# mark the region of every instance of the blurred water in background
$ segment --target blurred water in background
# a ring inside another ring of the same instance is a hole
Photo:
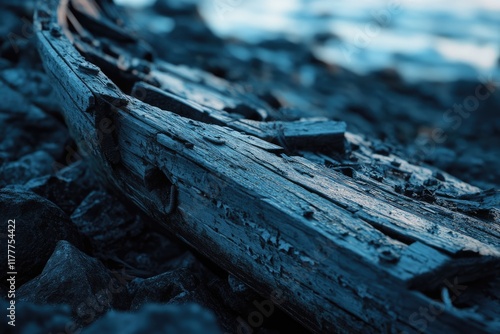
[[[456,0],[452,2],[447,0],[361,0],[355,1],[339,0],[200,0],[200,11],[213,31],[222,36],[253,42],[270,39],[283,38],[308,44],[318,58],[330,63],[340,65],[362,75],[371,71],[387,68],[397,69],[408,81],[423,80],[450,81],[460,79],[476,79],[481,76],[500,78],[500,0]],[[117,0],[118,3],[139,6],[152,4],[155,0]]]

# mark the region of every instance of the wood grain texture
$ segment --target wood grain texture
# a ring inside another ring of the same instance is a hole
[[[440,333],[452,331],[491,333],[500,331],[500,323],[472,309],[456,307],[435,296],[435,292],[453,294],[454,282],[473,287],[476,281],[498,274],[500,267],[500,251],[497,237],[478,219],[459,215],[444,208],[422,203],[370,183],[356,180],[301,157],[286,155],[281,147],[229,127],[189,119],[169,110],[163,110],[124,94],[102,72],[80,66],[88,63],[74,48],[66,36],[53,36],[49,27],[57,24],[57,8],[64,12],[66,2],[48,0],[41,5],[37,15],[39,48],[45,66],[62,98],[64,115],[72,135],[102,181],[127,197],[172,233],[265,296],[281,290],[285,298],[279,306],[315,332],[429,332]],[[440,310],[432,321],[419,315],[422,309]],[[117,147],[120,159],[110,159],[109,151]],[[106,127],[99,126],[105,118],[110,121]]]

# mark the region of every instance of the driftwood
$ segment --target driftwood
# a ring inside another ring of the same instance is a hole
[[[102,181],[128,198],[172,233],[265,296],[281,294],[278,306],[315,332],[353,331],[358,332],[444,332],[455,331],[485,333],[500,332],[500,322],[484,310],[489,303],[473,308],[460,303],[461,299],[486,300],[488,292],[473,289],[476,285],[497,275],[500,269],[499,229],[497,224],[452,211],[448,208],[411,199],[372,179],[355,179],[345,170],[324,167],[324,162],[336,163],[330,155],[311,150],[322,139],[333,140],[333,150],[342,149],[343,125],[313,127],[312,142],[304,147],[293,147],[294,156],[279,143],[284,140],[295,146],[303,142],[296,137],[308,137],[299,123],[286,123],[263,111],[259,120],[245,120],[179,93],[175,88],[146,76],[136,86],[155,93],[154,97],[142,97],[145,102],[125,93],[96,66],[84,58],[75,47],[79,28],[67,1],[48,0],[41,3],[35,15],[39,49],[44,65],[61,97],[64,116],[72,135]],[[347,133],[346,139],[362,148],[358,153],[360,159],[372,154],[360,138]],[[398,169],[413,169],[422,175],[433,171],[403,163]],[[471,187],[457,181],[450,186],[459,194]],[[148,63],[152,71],[171,75],[165,67]],[[222,99],[228,106],[239,98],[235,94]],[[189,85],[189,79],[178,77],[182,84]],[[262,123],[267,116],[275,123]],[[273,135],[275,129],[287,129]]]

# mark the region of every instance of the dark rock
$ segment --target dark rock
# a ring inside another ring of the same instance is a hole
[[[261,299],[259,295],[245,284],[233,276],[228,274],[227,284],[220,284],[221,289],[219,291],[220,296],[225,300],[227,306],[241,314],[245,314],[249,312],[251,308],[255,307],[252,304],[253,301]]]
[[[260,332],[265,333],[272,329],[276,329],[280,332],[296,332],[301,333],[306,331],[301,326],[279,310],[275,302],[279,304],[281,297],[277,295],[273,296],[268,299],[264,299],[242,283],[233,277],[228,278],[227,280],[215,275],[211,272],[207,271],[203,273],[203,279],[202,283],[196,290],[186,293],[182,293],[170,300],[169,304],[176,304],[197,303],[211,310],[216,314],[219,324],[225,332],[232,333],[245,333]],[[262,318],[262,322],[257,324],[252,317],[258,313]],[[264,315],[260,314],[263,305],[270,310],[268,314]]]
[[[76,208],[93,189],[97,188],[96,182],[86,162],[79,161],[59,171],[54,175],[48,175],[34,179],[25,184],[26,188],[48,199],[56,204],[68,214],[71,214]]]
[[[319,32],[313,35],[313,42],[315,42],[319,44],[325,44],[328,42],[332,41],[336,41],[340,40],[340,37],[337,35],[329,31],[322,31],[324,32]]]
[[[160,26],[165,26],[164,21],[166,16],[172,19],[172,27],[161,34],[161,44],[157,34],[153,34],[145,32],[142,37],[155,48],[156,54],[169,62],[176,64],[183,64],[211,71],[216,74],[225,77],[228,71],[226,63],[229,61],[221,39],[212,32],[200,15],[198,11],[198,0],[184,0],[180,1],[170,0],[161,0],[156,2],[154,8],[149,11],[147,16],[148,24],[158,19]],[[168,45],[177,45],[177,48],[169,48]]]
[[[59,333],[73,333],[75,328],[71,315],[71,311],[69,307],[64,305],[37,305],[30,303],[24,302],[22,303],[16,303],[15,327],[8,325],[7,321],[11,321],[9,320],[0,322],[0,332],[5,333],[36,334]],[[4,311],[8,306],[7,301],[0,300],[0,308]]]
[[[194,268],[199,265],[197,260],[181,246],[173,242],[164,236],[152,230],[150,226],[156,224],[136,210],[133,206],[126,206],[109,193],[99,190],[90,193],[74,211],[71,218],[81,232],[90,239],[97,258],[104,262],[108,267],[118,269],[125,268],[129,274],[140,277],[150,277],[168,271],[184,267]]]
[[[221,299],[218,295],[213,293],[209,287],[204,284],[202,284],[195,290],[180,294],[171,299],[167,304],[174,305],[199,304],[215,313],[219,324],[224,330],[232,333],[236,331],[238,314],[226,306],[223,299]]]
[[[305,46],[301,44],[286,38],[273,38],[271,39],[267,39],[257,43],[257,46],[266,49],[270,50],[283,51],[287,50],[288,51],[302,51]]]
[[[399,87],[400,88],[403,88],[408,87],[407,89],[409,89],[409,87],[405,85],[403,84],[401,75],[400,74],[395,68],[382,68],[384,69],[376,70],[370,73],[370,75],[380,79],[385,82],[390,84],[393,89],[397,91]]]
[[[189,251],[185,251],[180,245],[173,243],[170,248],[174,248],[173,246],[180,248],[183,253],[174,257],[173,257],[165,262],[169,269],[186,268],[195,271],[200,269],[201,264],[198,258]]]
[[[0,104],[0,115],[17,116],[18,118],[22,118],[35,121],[39,121],[45,117],[44,113],[38,108],[33,108],[23,95],[10,87],[0,80],[0,95],[2,98],[2,104]],[[0,74],[0,75],[5,71],[1,71]]]
[[[217,51],[222,52],[223,45],[219,37],[214,34],[204,21],[199,18],[198,14],[194,12],[194,19],[189,21],[184,19],[181,17],[177,17],[174,29],[169,33],[168,38],[173,40],[182,41],[190,41],[187,43],[186,49],[197,47],[199,48],[201,53],[213,53]],[[205,60],[211,58],[205,58]]]
[[[262,298],[257,294],[233,277],[226,279],[227,275],[211,264],[207,263],[208,267],[202,267],[197,269],[195,277],[193,275],[194,270],[186,271],[178,271],[174,281],[179,282],[179,277],[186,280],[185,272],[189,273],[187,283],[181,282],[183,285],[175,284],[175,290],[167,290],[169,300],[161,301],[170,304],[180,305],[192,303],[198,304],[209,309],[215,313],[219,324],[226,332],[235,333],[238,327],[238,317],[244,316],[254,310],[253,302]],[[168,278],[161,275],[157,278]],[[158,291],[166,291],[163,287]],[[150,281],[156,283],[158,279]],[[149,283],[150,288],[155,286]],[[168,284],[163,283],[163,286],[168,286]],[[178,273],[183,273],[182,277]],[[209,267],[215,270],[213,272]]]
[[[19,23],[20,19],[16,14],[7,9],[2,8],[2,19],[0,22],[0,41],[3,40],[7,39],[9,34],[14,30]]]
[[[279,109],[280,116],[282,116],[283,120],[290,121],[294,121],[298,120],[302,118],[303,112],[302,110],[295,108],[287,107],[283,107]]]
[[[198,270],[200,266],[200,262],[195,258],[191,252],[185,250],[183,246],[177,244],[160,234],[145,229],[137,238],[127,238],[121,245],[121,249],[112,250],[124,262],[138,270],[130,272],[141,277],[149,277],[180,268],[187,268],[193,270]]]
[[[1,58],[0,59],[0,70],[2,70],[6,68],[8,68],[12,66],[12,63],[9,61],[5,59]]]
[[[15,1],[16,0],[0,0],[0,4],[3,8],[2,10],[8,9],[20,17],[23,16],[27,17],[31,17],[33,16],[33,12],[36,2],[36,0]]]
[[[259,98],[266,102],[272,107],[276,109],[281,109],[279,108],[283,107],[281,103],[275,95],[271,92],[268,91],[261,94],[259,94]]]
[[[347,112],[359,115],[366,120],[373,123],[377,122],[376,116],[377,114],[374,110],[374,109],[373,105],[369,104],[365,105],[358,102],[350,103],[347,107]]]
[[[68,304],[79,324],[87,324],[95,320],[112,307],[122,307],[128,301],[128,295],[126,287],[118,282],[99,261],[86,255],[66,241],[60,241],[42,272],[39,276],[24,285],[18,290],[17,299],[21,302],[31,302],[39,304]]]
[[[2,22],[6,22],[0,28],[0,42],[0,57],[11,60],[16,63],[21,63],[31,68],[36,67],[41,68],[41,66],[35,44],[35,34],[32,26],[33,10],[33,5],[35,1],[32,0],[20,1],[5,0],[0,2],[2,9]]]
[[[0,79],[0,98],[2,102],[0,105],[0,126],[4,131],[4,135],[0,139],[0,152],[3,152],[0,161],[14,161],[28,154],[38,150],[42,150],[48,153],[56,159],[63,158],[65,143],[69,142],[69,133],[61,121],[45,113],[39,108],[31,104],[23,95],[7,86]]]
[[[0,57],[8,60],[14,63],[27,67],[40,69],[42,68],[37,50],[35,46],[36,44],[35,36],[31,27],[31,18],[25,17],[20,20],[19,29],[11,34],[8,40],[3,43],[0,48]]]
[[[77,230],[63,211],[50,201],[20,187],[14,186],[0,190],[0,211],[4,217],[0,223],[1,231],[7,231],[7,219],[15,219],[15,227],[16,255],[16,265],[18,269],[17,283],[21,284],[38,275],[42,270],[59,240],[67,240],[82,248],[82,242]],[[7,247],[2,247],[0,255],[3,259],[7,258]],[[2,270],[1,279],[3,285],[7,270]]]
[[[260,121],[262,121],[262,118],[258,111],[253,107],[249,105],[245,104],[239,104],[234,107],[225,107],[224,110],[225,111],[231,114],[238,114],[234,116],[238,116],[242,118]]]
[[[139,309],[148,303],[166,303],[175,297],[182,294],[186,294],[196,289],[199,284],[199,282],[195,275],[189,270],[185,269],[180,269],[168,272],[146,279],[136,279],[130,283],[136,285],[135,292],[131,305],[131,309],[135,310]]]
[[[91,191],[75,210],[71,216],[71,218],[82,234],[90,238],[94,247],[99,250],[105,249],[110,245],[121,241],[128,237],[136,237],[142,229],[143,225],[138,216],[130,213],[124,205],[112,196],[106,192],[101,190]]]
[[[58,111],[58,100],[53,92],[51,84],[46,74],[37,70],[26,68],[11,68],[0,72],[0,78],[10,87],[20,93],[30,101],[30,102],[48,112],[55,113]]]
[[[447,169],[454,165],[456,161],[457,155],[454,151],[448,148],[442,147],[433,147],[435,146],[423,150],[424,154],[423,159],[426,162],[433,164],[435,167],[446,170]]]
[[[193,304],[179,306],[175,305],[166,305],[150,304],[135,313],[130,313],[111,311],[93,324],[82,331],[82,334],[94,334],[98,333],[115,334],[143,334],[141,333],[156,334],[166,333],[173,334],[211,334],[220,333],[213,314],[197,305]]]
[[[37,151],[27,155],[16,161],[7,163],[0,167],[0,187],[12,184],[24,184],[31,179],[49,174],[53,171],[53,165],[54,161],[53,157],[44,151]]]

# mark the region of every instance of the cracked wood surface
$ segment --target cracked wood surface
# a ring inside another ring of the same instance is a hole
[[[480,332],[499,332],[500,324],[473,310],[447,306],[433,295],[433,291],[453,291],[453,282],[457,276],[462,284],[473,286],[475,281],[499,273],[500,255],[497,237],[488,232],[483,222],[430,204],[423,205],[416,201],[369,183],[358,181],[314,163],[302,157],[285,155],[277,146],[226,127],[198,122],[152,106],[124,94],[100,71],[91,67],[73,47],[67,38],[53,33],[51,27],[58,24],[56,17],[57,1],[47,1],[37,12],[39,48],[44,64],[62,98],[65,119],[74,138],[102,180],[128,198],[181,239],[264,295],[269,295],[274,291],[283,291],[286,299],[279,306],[316,332],[347,330],[358,332],[381,330],[392,332],[419,332],[422,328],[413,315],[421,308],[442,308],[439,319],[428,324],[426,331],[433,332],[456,330]],[[110,109],[106,111],[113,128],[111,136],[119,150],[119,163],[111,163],[102,148],[103,129],[96,128],[96,119],[104,106]],[[164,173],[165,182],[153,186],[147,181],[151,171]],[[61,1],[60,14],[66,3]],[[471,228],[467,225],[476,225],[482,228]]]

